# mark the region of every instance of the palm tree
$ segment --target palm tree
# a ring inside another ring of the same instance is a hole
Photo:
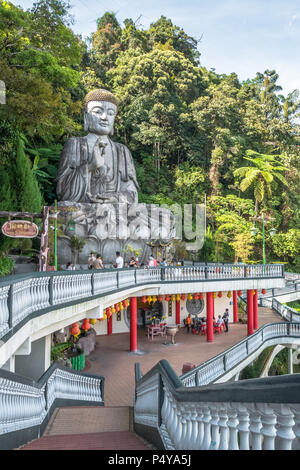
[[[255,200],[255,212],[258,213],[258,204],[262,202],[265,199],[266,193],[270,198],[272,194],[272,184],[276,178],[277,179],[286,186],[288,185],[287,181],[281,172],[288,169],[282,165],[280,161],[276,160],[282,156],[279,156],[260,154],[251,150],[246,151],[247,157],[243,158],[250,162],[252,166],[242,167],[234,171],[234,177],[243,178],[240,184],[241,191],[244,192],[251,186],[253,187]]]

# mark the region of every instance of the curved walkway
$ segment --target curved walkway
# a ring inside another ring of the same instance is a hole
[[[85,370],[90,373],[101,375],[105,377],[105,393],[104,400],[105,406],[132,406],[134,395],[134,364],[139,361],[144,374],[162,359],[167,359],[178,375],[182,374],[183,363],[188,362],[199,365],[236,344],[247,336],[247,324],[230,324],[229,333],[215,334],[213,343],[207,343],[205,336],[188,334],[182,329],[176,336],[176,346],[166,346],[162,343],[166,341],[161,337],[155,337],[153,341],[148,341],[145,330],[138,329],[138,345],[141,355],[129,354],[129,334],[115,334],[111,336],[97,336],[97,348],[87,359],[88,366]],[[259,327],[269,323],[282,321],[281,317],[271,309],[259,308]]]

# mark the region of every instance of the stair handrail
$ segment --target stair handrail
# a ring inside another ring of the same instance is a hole
[[[92,374],[88,374],[78,371],[72,370],[66,367],[53,363],[38,381],[12,373],[0,368],[0,448],[3,448],[3,440],[11,433],[22,432],[28,428],[42,428],[55,408],[57,403],[63,403],[63,406],[73,406],[77,404],[104,406],[104,377]]]
[[[299,393],[300,375],[289,375],[210,385],[189,388],[185,387],[167,360],[162,360],[136,382],[136,397],[134,409],[134,420],[136,432],[150,439],[158,431],[164,448],[170,450],[248,450],[273,449],[290,450],[295,441],[300,438],[299,420],[300,416],[300,397]]]

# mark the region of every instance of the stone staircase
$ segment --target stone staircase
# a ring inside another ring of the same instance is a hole
[[[68,407],[56,409],[44,433],[43,437],[23,446],[18,450],[148,450],[152,447],[133,432],[133,409],[129,407]]]

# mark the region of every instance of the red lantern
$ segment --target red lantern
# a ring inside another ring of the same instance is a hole
[[[165,299],[168,303],[170,301],[170,297],[171,296],[167,295],[166,294]]]
[[[183,302],[186,298],[185,294],[182,294],[181,296],[181,300],[183,300]]]
[[[262,289],[262,293],[263,295],[266,294],[266,290],[264,289]]]
[[[147,298],[148,297],[144,296],[142,298],[142,303],[147,303]]]
[[[204,298],[204,294],[202,293],[200,293],[199,296],[200,299],[203,299]]]
[[[119,312],[120,311],[120,307],[119,304],[115,304],[114,307],[116,312]]]
[[[199,295],[196,293],[194,296],[194,300],[198,300],[199,299]]]
[[[221,298],[222,298],[222,292],[218,292],[218,297]]]
[[[108,308],[106,309],[106,313],[108,320],[112,315],[112,313],[110,308]]]
[[[78,323],[74,323],[72,326],[71,331],[70,329],[71,334],[75,337],[80,335],[80,329]]]
[[[159,302],[163,301],[163,296],[161,295],[158,296],[158,301],[161,301]]]
[[[90,322],[89,324],[89,319],[84,319],[84,320],[81,327],[84,331],[88,331],[91,327]]]
[[[242,291],[240,289],[237,294],[238,296],[242,296]]]
[[[127,308],[127,302],[128,301],[124,300],[122,302],[124,308]]]

